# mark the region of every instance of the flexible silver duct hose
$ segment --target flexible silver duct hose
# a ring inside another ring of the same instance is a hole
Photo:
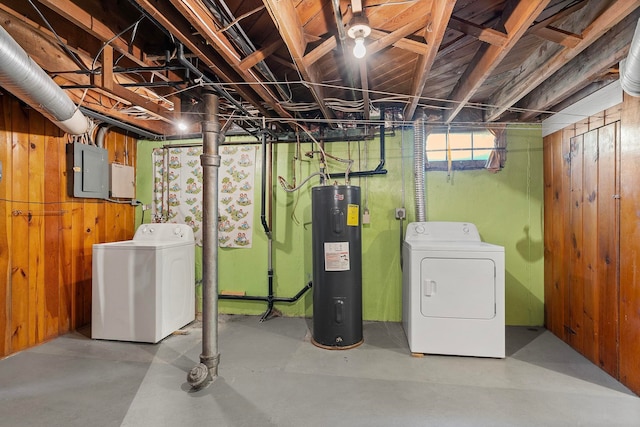
[[[621,75],[620,82],[623,90],[631,96],[640,96],[640,20],[639,20],[629,48],[629,52],[626,59],[622,61],[620,69]]]
[[[0,84],[4,88],[18,98],[46,116],[65,132],[74,135],[81,135],[89,131],[89,121],[79,110],[64,91],[38,66],[4,28],[0,27]]]
[[[424,119],[421,118],[414,121],[414,176],[415,198],[416,220],[418,222],[422,222],[426,221],[425,179],[424,173],[425,167],[425,142],[426,138],[425,133]]]

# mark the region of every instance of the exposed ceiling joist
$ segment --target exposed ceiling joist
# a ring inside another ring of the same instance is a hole
[[[538,111],[546,110],[581,90],[589,83],[599,78],[604,70],[612,67],[627,56],[629,49],[629,41],[633,37],[640,14],[640,10],[636,10],[611,31],[591,45],[575,58],[521,100],[516,106],[527,111],[519,116],[519,120],[525,121],[533,118],[538,115]],[[573,77],[578,74],[583,78],[577,79]]]
[[[307,44],[304,32],[296,11],[292,2],[275,0],[264,0],[267,9],[284,41],[297,68],[304,80],[311,84],[309,89],[325,118],[329,120],[334,117],[332,112],[326,105],[324,101],[325,97],[322,82],[322,73],[316,62],[307,65],[304,59]]]
[[[509,108],[541,84],[557,71],[607,32],[635,10],[639,5],[638,0],[616,0],[583,31],[581,41],[573,48],[565,47],[539,66],[527,73],[523,73],[520,78],[516,78],[509,82],[493,96],[489,99],[488,104],[494,106],[485,113],[485,121],[495,121]]]
[[[459,18],[452,16],[449,22],[449,27],[463,33],[474,37],[484,42],[498,46],[503,46],[506,42],[508,38],[506,34],[491,28],[487,28]]]
[[[444,121],[449,123],[454,119],[496,67],[522,37],[528,28],[546,7],[550,0],[522,0],[514,6],[508,17],[503,17],[504,26],[507,32],[507,40],[503,46],[489,45],[481,48],[471,62],[449,97],[453,108],[444,112]]]
[[[109,28],[96,16],[91,15],[69,0],[38,0],[38,2],[62,16],[78,27],[95,37],[103,43],[107,43],[120,55],[122,55],[137,65],[146,67],[159,65],[154,61],[145,61],[144,54],[137,46],[128,44],[120,35],[115,33]],[[153,72],[155,77],[165,81],[170,81],[171,77],[166,76],[160,72]],[[172,76],[175,80],[179,77]]]
[[[29,51],[32,59],[44,70],[62,70],[73,69],[77,66],[67,55],[58,44],[53,35],[33,22],[15,16],[3,6],[0,10],[0,19],[3,23],[6,30],[25,50]],[[102,84],[103,76],[99,74],[97,82],[86,74],[72,74],[65,75],[64,81],[83,86],[90,87],[98,83],[96,88],[102,96],[127,105],[136,105],[146,110],[158,119],[166,123],[173,124],[175,117],[173,112],[153,101],[153,94],[142,89],[139,94],[127,89],[120,84],[129,81],[121,77],[119,83],[111,80],[108,84]],[[159,125],[157,121],[140,121],[131,116],[123,115],[125,120],[147,130],[157,133],[169,130],[163,125]],[[98,110],[107,111],[112,110],[110,100],[105,100],[90,106]],[[75,54],[85,63],[91,64],[92,60],[83,52],[75,50]],[[79,95],[69,90],[70,97],[77,102],[82,99],[82,90]],[[97,61],[96,66],[102,66],[101,62]],[[150,96],[141,96],[145,94]]]
[[[423,54],[427,48],[425,43],[406,38],[402,38],[392,43],[394,47],[412,52],[418,54]],[[376,40],[380,39],[392,33],[390,33],[378,30],[372,29],[370,36],[371,39]]]
[[[226,83],[244,99],[255,107],[265,116],[270,116],[269,111],[263,107],[261,101],[249,87],[237,84],[240,79],[239,75],[224,61],[214,61],[218,56],[211,46],[203,44],[200,38],[192,34],[191,28],[185,21],[177,19],[170,19],[174,16],[175,10],[171,9],[169,4],[156,2],[152,0],[134,0],[141,7],[154,19],[174,36],[221,80]]]
[[[390,33],[376,32],[381,36],[367,46],[367,53],[369,57],[389,46],[393,45],[408,36],[426,27],[426,21],[415,20]],[[426,48],[426,43],[421,45]]]
[[[235,48],[224,33],[215,28],[216,21],[206,7],[198,1],[192,0],[169,0],[189,21],[192,25],[208,43],[212,44],[214,48],[246,82],[254,84],[253,89],[263,100],[266,104],[278,113],[282,117],[289,118],[293,117],[280,104],[278,99],[266,82],[265,82],[251,69],[245,69],[241,66],[242,56]]]
[[[418,103],[424,89],[430,71],[432,67],[441,44],[456,1],[455,0],[433,1],[429,18],[430,26],[430,31],[427,31],[425,37],[427,45],[425,50],[419,57],[414,74],[409,103],[405,108],[404,117],[408,119],[413,119]]]

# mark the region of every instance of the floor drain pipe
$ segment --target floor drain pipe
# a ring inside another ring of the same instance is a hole
[[[200,157],[203,171],[203,264],[202,268],[203,272],[202,354],[200,356],[200,363],[191,370],[188,375],[188,381],[195,390],[206,386],[215,380],[218,375],[219,354],[218,349],[218,206],[218,174],[220,163],[220,158],[218,150],[220,127],[218,112],[219,108],[219,97],[213,93],[207,91],[204,96],[205,100],[205,118],[202,123],[203,145],[203,153]]]
[[[414,121],[414,178],[415,198],[416,222],[422,222],[426,221],[425,179],[425,132],[424,119],[420,118]]]

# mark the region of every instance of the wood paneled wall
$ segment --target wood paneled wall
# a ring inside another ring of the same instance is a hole
[[[545,323],[546,327],[596,364],[640,395],[640,366],[637,362],[637,356],[640,352],[640,275],[636,272],[640,253],[640,192],[638,184],[640,180],[640,104],[638,100],[625,95],[625,101],[618,106],[546,137],[544,141],[545,305]]]
[[[118,204],[100,200],[71,198],[67,193],[66,161],[65,146],[67,138],[58,128],[36,111],[26,106],[10,95],[0,95],[0,158],[3,174],[0,184],[0,326],[3,336],[0,346],[1,357],[35,345],[75,329],[91,321],[92,244],[130,239],[134,232],[134,208],[129,204]],[[104,146],[109,150],[109,162],[135,164],[135,139],[119,133],[109,132]]]

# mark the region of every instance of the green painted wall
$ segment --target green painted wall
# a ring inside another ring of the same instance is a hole
[[[542,170],[542,139],[540,128],[508,129],[508,157],[504,170],[496,174],[485,171],[454,171],[449,177],[447,172],[431,171],[426,172],[427,204],[427,219],[437,221],[463,221],[475,223],[485,241],[504,246],[506,259],[506,322],[510,325],[543,325],[543,258],[542,231],[543,193]],[[362,187],[362,205],[370,210],[371,224],[363,225],[362,236],[363,264],[363,315],[365,320],[401,321],[400,222],[394,218],[394,208],[405,205],[409,222],[415,219],[413,196],[413,131],[409,129],[386,138],[386,175],[352,179],[351,183]],[[288,193],[283,190],[274,176],[273,196],[273,255],[275,292],[277,296],[289,297],[297,293],[312,278],[311,259],[310,188],[319,182],[314,178],[298,192]],[[252,249],[235,249],[223,248],[219,249],[219,289],[224,290],[243,290],[249,295],[265,295],[267,291],[267,258],[266,239],[260,223],[259,206],[256,206],[254,241]],[[326,153],[354,159],[354,170],[374,169],[379,161],[379,142],[377,138],[368,142],[326,143]],[[317,160],[304,157],[304,162],[293,164],[296,144],[275,144],[274,148],[274,174],[293,182],[294,168],[298,184],[317,168]],[[140,141],[138,145],[137,198],[145,204],[151,203],[152,182],[151,150],[164,144],[159,142]],[[220,313],[261,314],[265,308],[265,303],[221,300],[219,304]],[[308,292],[295,304],[275,304],[285,316],[312,316],[312,292]],[[201,251],[197,250],[196,277],[201,278]],[[344,170],[342,165],[329,163],[330,173]],[[258,164],[256,188],[260,187],[260,166]],[[313,148],[306,142],[301,151],[308,151]],[[152,220],[147,210],[145,222]],[[142,218],[139,208],[137,222]]]

